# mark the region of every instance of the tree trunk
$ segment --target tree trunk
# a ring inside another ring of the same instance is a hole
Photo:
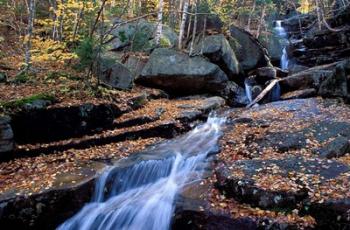
[[[74,26],[74,30],[72,40],[72,42],[74,42],[78,31],[79,29],[80,22],[83,16],[83,14],[85,6],[84,2],[83,1],[83,5],[81,9],[80,9],[78,14],[77,15],[76,21]]]
[[[63,23],[64,16],[64,11],[63,9],[61,13],[60,11],[59,24],[59,29],[58,36],[58,40],[61,41],[63,40],[63,31],[64,27],[63,29],[64,25],[63,26],[64,22]],[[64,5],[65,4],[64,0],[61,0],[61,5]]]
[[[128,17],[131,18],[133,17],[134,13],[133,11],[134,7],[134,0],[129,0],[128,3]]]
[[[256,38],[259,38],[262,25],[263,25],[265,16],[266,6],[267,5],[263,5],[261,16],[259,25],[258,26],[256,34]]]
[[[178,45],[178,49],[182,50],[182,42],[184,34],[185,26],[187,18],[188,4],[188,0],[184,0],[184,5],[182,11],[183,11],[182,16],[181,24],[180,27],[179,36]]]
[[[30,0],[28,8],[28,13],[29,11],[28,18],[28,26],[26,38],[25,55],[25,62],[26,66],[25,68],[27,71],[30,67],[31,61],[31,41],[33,33],[34,24],[35,14],[35,0]]]
[[[193,16],[192,13],[189,17],[188,28],[187,27],[186,39],[188,42],[188,38],[189,39],[192,28],[192,22]],[[194,11],[190,12],[193,13],[193,12]]]
[[[321,12],[320,6],[318,0],[315,0],[316,6],[317,19],[318,23],[318,29],[320,30],[322,29],[322,25]]]
[[[108,0],[103,0],[100,8],[97,14],[95,21],[91,30],[90,37],[91,39],[96,29],[97,25],[102,13],[103,13],[103,10],[105,5],[107,1]]]
[[[197,30],[198,13],[199,0],[197,0],[195,4],[195,10],[194,23],[192,35],[192,38],[190,46],[190,50],[189,55],[192,56],[193,54],[193,49],[196,36]]]
[[[246,30],[249,31],[250,31],[251,22],[253,13],[254,13],[256,6],[256,0],[253,0],[253,6],[251,11],[250,12],[247,25]]]
[[[157,20],[157,26],[155,38],[155,42],[156,46],[159,46],[160,45],[160,41],[162,33],[162,28],[163,12],[163,0],[159,0],[159,6]]]
[[[171,29],[175,29],[175,22],[176,18],[175,9],[176,9],[175,4],[176,1],[174,0],[170,0],[169,3],[169,25]]]
[[[200,54],[203,54],[204,42],[204,41],[206,34],[207,19],[207,15],[204,15],[204,20],[203,31],[202,38],[201,49]]]
[[[52,39],[55,40],[56,40],[58,35],[56,34],[58,33],[57,28],[57,4],[56,0],[53,0],[51,3],[54,13],[53,14],[53,22],[52,35]]]

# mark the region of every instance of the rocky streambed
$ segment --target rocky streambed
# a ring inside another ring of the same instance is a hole
[[[325,228],[333,225],[337,229],[346,229],[350,226],[349,219],[349,192],[350,160],[349,156],[350,116],[350,107],[334,99],[311,98],[276,102],[250,109],[223,109],[218,113],[227,115],[227,119],[218,154],[209,156],[211,164],[203,166],[203,179],[187,184],[179,193],[176,200],[176,210],[173,217],[173,229],[298,229]],[[107,167],[116,163],[120,157],[129,155],[128,165],[136,164],[141,161],[162,158],[156,151],[152,151],[155,147],[147,145],[161,141],[164,137],[149,139],[124,140],[92,147],[88,146],[66,150],[56,150],[40,156],[25,158],[18,158],[1,164],[2,187],[0,220],[1,226],[16,227],[23,229],[53,229],[73,215],[92,198],[96,180]],[[177,102],[176,111],[163,104],[163,109],[177,116],[171,118],[166,116],[159,118],[162,122],[168,122],[174,118],[189,128],[185,129],[175,129],[171,126],[167,126],[168,131],[175,132],[172,136],[190,129],[191,125],[203,119],[210,110],[222,107],[217,98],[200,100],[196,98],[197,108],[187,109],[186,100]],[[136,109],[133,116],[144,113],[146,108]],[[154,122],[146,119],[145,123],[150,125]],[[217,102],[208,107],[213,101]]]

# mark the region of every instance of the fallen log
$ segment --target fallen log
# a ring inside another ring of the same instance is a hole
[[[254,99],[251,103],[246,106],[248,108],[250,108],[264,98],[274,87],[280,80],[278,79],[274,79],[276,80],[272,80],[270,84]]]

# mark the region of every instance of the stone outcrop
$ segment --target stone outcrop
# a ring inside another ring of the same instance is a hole
[[[207,37],[199,42],[196,46],[196,52],[201,53],[209,59],[213,63],[219,66],[226,74],[230,80],[236,81],[242,81],[242,79],[239,79],[241,73],[240,66],[235,54],[230,46],[229,42],[226,39],[224,35],[220,34],[221,35],[212,35]]]
[[[110,53],[110,55],[106,56],[102,59],[100,67],[100,71],[97,73],[99,78],[102,83],[113,88],[124,90],[127,90],[132,88],[134,79],[134,74],[124,65],[116,61],[117,57],[113,57],[113,53]]]
[[[264,208],[281,208],[292,209],[296,208],[298,204],[308,201],[308,191],[302,186],[285,190],[281,190],[272,188],[260,187],[258,183],[262,183],[258,178],[264,178],[264,175],[273,174],[288,178],[292,174],[305,174],[305,177],[311,177],[314,175],[320,175],[322,179],[321,182],[326,183],[326,181],[339,176],[343,173],[348,172],[350,168],[344,164],[333,162],[321,161],[305,159],[300,157],[291,157],[286,159],[272,160],[247,160],[237,161],[231,165],[218,169],[217,173],[219,188],[228,196],[252,205]],[[241,171],[240,176],[236,176],[235,171]],[[309,169],[305,172],[302,168],[306,168]]]
[[[270,66],[270,61],[268,57],[268,54],[265,48],[261,45],[259,41],[250,34],[242,29],[231,25],[230,32],[230,37],[229,41],[232,48],[234,52],[244,71],[249,71],[255,69],[259,67]]]
[[[226,74],[216,65],[211,63],[200,57],[189,57],[187,54],[169,49],[162,48],[154,50],[151,55],[148,62],[144,68],[140,76],[136,79],[136,83],[149,87],[153,87],[162,89],[172,94],[179,95],[188,95],[202,93],[211,93],[218,94],[218,92],[224,88],[228,80]]]
[[[29,195],[9,194],[1,194],[0,199],[0,224],[3,228],[8,229],[12,228],[17,229],[54,229],[68,218],[72,216],[84,206],[84,204],[90,201],[94,190],[96,179],[106,165],[99,163],[92,164],[83,166],[79,172],[68,173],[64,173],[57,178],[55,188],[28,196]],[[71,179],[76,182],[72,184]]]
[[[0,116],[0,155],[5,154],[12,151],[14,149],[14,145],[13,132],[11,125],[11,121],[10,117],[4,116]]]
[[[111,125],[116,117],[122,114],[120,109],[113,104],[102,104],[96,105],[88,103],[82,105],[78,105],[67,107],[53,107],[36,109],[22,110],[16,113],[11,116],[12,119],[11,123],[16,143],[25,143],[46,142],[64,139],[67,138],[75,137],[94,132],[100,128],[103,128]]]
[[[349,85],[348,77],[347,77],[350,73],[349,64],[349,60],[344,60],[344,61],[332,63],[327,65],[317,66],[291,75],[285,78],[280,81],[281,87],[283,92],[287,92],[291,91],[309,89],[314,88],[317,92],[317,94],[326,97],[340,97],[347,98],[349,93],[348,89]]]
[[[119,26],[111,32],[113,39],[109,42],[108,47],[111,50],[118,51],[122,50],[127,49],[134,51],[150,51],[156,47],[154,39],[157,23],[149,22],[143,19],[134,22],[125,24],[126,25]],[[161,43],[162,47],[174,47],[177,43],[177,34],[173,31],[167,26],[163,25],[162,35],[161,39]],[[121,23],[117,21],[116,23]]]

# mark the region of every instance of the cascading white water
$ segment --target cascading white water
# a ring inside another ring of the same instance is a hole
[[[286,48],[288,44],[287,34],[285,30],[282,26],[282,21],[278,20],[276,23],[275,30],[282,41],[283,47],[281,59],[280,64],[282,69],[287,70],[288,70],[289,62],[287,50]]]
[[[221,135],[221,129],[225,121],[225,118],[220,118],[210,117],[206,123],[197,127],[193,130],[183,136],[157,146],[152,149],[143,156],[146,160],[142,160],[136,164],[132,164],[127,160],[123,164],[130,165],[123,168],[117,165],[109,168],[102,174],[96,184],[95,193],[92,202],[88,204],[76,215],[57,228],[61,230],[75,229],[84,230],[91,229],[95,230],[124,229],[138,229],[156,230],[160,229],[164,230],[170,228],[171,220],[174,210],[174,206],[176,195],[180,189],[188,183],[201,177],[201,167],[205,164],[208,154],[218,151],[218,141]],[[158,157],[163,155],[163,159]]]
[[[277,83],[272,89],[270,95],[270,101],[279,101],[281,96],[281,90],[280,85],[277,81]]]
[[[250,104],[253,100],[252,95],[252,86],[250,84],[248,79],[245,79],[244,83],[245,87],[245,93],[249,101]]]
[[[287,55],[286,47],[284,47],[282,51],[281,64],[281,68],[284,70],[288,70],[289,64],[288,53]]]

